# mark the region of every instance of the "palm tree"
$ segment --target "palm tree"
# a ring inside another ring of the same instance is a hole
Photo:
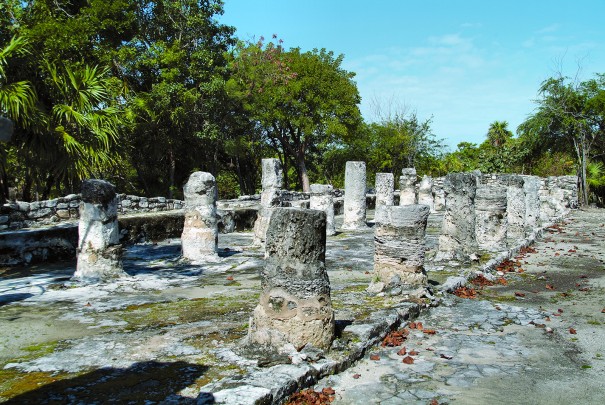
[[[487,134],[487,138],[492,146],[497,148],[503,145],[508,140],[513,136],[512,132],[508,128],[508,121],[495,121],[491,123]]]

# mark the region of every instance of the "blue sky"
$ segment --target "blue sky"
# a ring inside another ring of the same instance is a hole
[[[481,1],[429,0],[225,0],[225,12],[219,21],[237,28],[236,35],[239,39],[268,38],[275,34],[284,41],[284,47],[299,47],[304,51],[322,47],[345,56],[342,67],[357,74],[355,80],[362,98],[361,111],[367,121],[376,120],[376,104],[384,111],[403,110],[413,111],[422,119],[432,118],[432,131],[453,148],[461,141],[482,143],[491,122],[506,120],[513,133],[534,109],[538,89],[542,81],[561,72],[567,76],[578,76],[582,80],[590,79],[597,73],[605,73],[605,0],[535,0]]]

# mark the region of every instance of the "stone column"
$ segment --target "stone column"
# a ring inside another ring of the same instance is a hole
[[[435,212],[434,206],[433,187],[433,180],[430,176],[424,175],[419,185],[418,190],[418,204],[422,205],[426,205],[430,207],[431,212]]]
[[[416,193],[415,186],[417,178],[416,169],[414,168],[404,168],[400,177],[400,206],[416,204]]]
[[[579,201],[578,190],[578,180],[577,176],[560,176],[558,179],[559,186],[562,191],[565,210],[566,210],[565,215],[569,214],[569,210],[578,208]]]
[[[445,192],[443,188],[444,181],[444,177],[439,177],[434,179],[433,183],[434,205],[434,211],[439,212],[445,211],[446,204],[445,197]]]
[[[273,208],[280,206],[280,193],[283,183],[283,172],[281,162],[275,158],[262,159],[262,181],[261,204],[254,227],[254,232],[253,245],[262,246],[265,241],[265,237]]]
[[[427,276],[424,270],[425,248],[425,234],[430,208],[425,205],[408,205],[406,206],[390,206],[385,208],[385,220],[376,225],[375,238],[374,273],[380,281],[370,288],[374,291],[387,290],[390,295],[398,295],[408,290],[427,285]]]
[[[382,221],[384,219],[385,207],[394,205],[394,175],[391,173],[376,173],[375,184],[376,196],[374,221],[377,223]]]
[[[326,216],[324,211],[290,208],[275,208],[271,217],[266,239],[265,266],[261,271],[261,291],[260,303],[254,310],[247,339],[249,344],[260,344],[278,349],[289,343],[299,350],[310,343],[317,347],[325,349],[329,347],[334,337],[335,320],[331,304],[329,278],[325,268]]]
[[[185,215],[184,226],[181,238],[183,257],[195,264],[200,264],[209,261],[218,261],[218,256],[217,252],[218,236],[217,213],[216,203],[218,196],[218,190],[214,176],[209,173],[199,171],[191,174],[184,187]]]
[[[547,178],[540,178],[539,198],[540,204],[540,224],[548,224],[556,218],[556,207],[554,206],[554,202],[552,198],[550,189],[553,187],[553,181],[554,177]]]
[[[480,184],[476,191],[475,202],[475,224],[476,240],[479,248],[487,251],[494,252],[506,250],[507,244],[507,186],[498,181],[494,181],[486,184]]]
[[[524,185],[525,181],[523,177],[518,175],[509,175],[505,177],[507,185],[507,209],[506,207],[508,224],[507,231],[507,238],[509,246],[514,245],[525,238],[525,224],[527,213],[527,209],[525,199]]]
[[[446,208],[443,221],[442,231],[439,237],[439,250],[435,259],[436,261],[455,260],[466,262],[470,259],[470,255],[476,253],[477,247],[475,232],[475,199],[477,188],[477,174],[473,172],[471,173],[451,173],[446,176],[444,180],[444,188],[446,203]]]
[[[122,247],[119,241],[119,232],[117,216],[117,198],[114,186],[105,180],[84,180],[81,189],[81,194],[79,228],[79,239],[77,253],[77,267],[73,278],[85,281],[101,281],[125,275],[122,266]]]
[[[365,162],[357,161],[350,161],[346,163],[345,176],[344,216],[342,229],[351,230],[360,229],[366,227],[366,166]]]
[[[524,180],[523,191],[524,189],[526,211],[525,220],[525,232],[527,236],[540,226],[540,199],[539,195],[540,185],[540,181],[539,177],[526,175],[522,176]]]
[[[333,188],[331,185],[311,184],[310,189],[310,198],[309,207],[310,209],[324,211],[326,214],[326,235],[331,236],[335,234],[334,213]]]

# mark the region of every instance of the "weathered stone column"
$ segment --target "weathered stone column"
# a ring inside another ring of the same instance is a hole
[[[216,203],[218,196],[218,190],[214,176],[210,173],[198,171],[191,174],[183,189],[184,193],[185,213],[184,228],[181,236],[182,250],[183,257],[195,264],[218,260],[217,248],[218,240],[217,212]]]
[[[538,176],[523,176],[524,182],[523,188],[525,196],[526,215],[525,218],[525,232],[527,236],[540,226],[540,199],[539,195],[540,185],[540,180]]]
[[[365,162],[357,161],[346,162],[345,177],[344,215],[342,229],[353,230],[366,227],[366,166]]]
[[[477,249],[475,230],[475,199],[477,188],[477,174],[473,172],[471,173],[451,173],[446,176],[444,180],[444,188],[446,203],[446,208],[443,221],[442,231],[439,237],[439,250],[434,260],[439,261],[451,260],[453,259],[465,262],[470,259],[470,255],[476,253]]]
[[[384,218],[385,211],[385,207],[394,205],[394,175],[391,173],[376,173],[375,184],[376,196],[374,221],[377,223],[381,222]]]
[[[125,275],[122,266],[122,247],[119,241],[119,232],[117,216],[117,198],[114,186],[105,180],[84,180],[81,189],[80,216],[78,229],[79,235],[77,254],[77,267],[73,278],[85,281],[101,281]]]
[[[507,184],[507,209],[506,207],[508,227],[507,228],[507,236],[508,244],[511,246],[525,238],[525,231],[527,211],[525,196],[524,185],[525,181],[523,177],[519,175],[509,175],[505,177]]]
[[[273,208],[280,206],[280,193],[283,183],[283,172],[281,162],[275,158],[262,159],[262,181],[261,204],[254,227],[254,232],[253,245],[262,246],[265,241],[265,237]]]
[[[374,272],[380,281],[371,287],[372,291],[386,290],[392,295],[398,295],[413,288],[427,285],[427,276],[424,270],[425,248],[425,234],[430,208],[425,205],[408,205],[406,206],[389,206],[385,208],[385,221],[376,224],[375,237]]]
[[[418,190],[418,204],[422,205],[426,205],[430,207],[431,212],[435,212],[434,206],[433,187],[433,180],[430,176],[424,175],[419,185]]]
[[[567,215],[571,209],[577,209],[579,204],[578,187],[578,178],[575,176],[560,176],[558,179],[558,183],[559,187],[562,191],[563,195],[563,204],[565,208],[564,215]]]
[[[476,240],[479,248],[492,252],[505,250],[507,246],[507,186],[495,179],[485,184],[480,184],[477,189],[475,199],[475,224]]]
[[[416,194],[415,186],[417,178],[416,168],[404,168],[400,177],[400,206],[416,204],[417,199]]]
[[[310,184],[310,198],[309,209],[324,211],[326,214],[326,235],[330,236],[335,234],[334,213],[333,189],[332,185]]]
[[[443,188],[444,177],[438,177],[433,180],[434,205],[435,212],[441,212],[445,210],[446,203],[445,198],[445,192]]]
[[[260,303],[254,310],[247,339],[248,343],[265,345],[278,349],[289,343],[299,350],[310,343],[319,348],[328,348],[334,337],[334,314],[331,304],[329,279],[325,268],[326,216],[324,211],[291,208],[275,208],[271,217],[266,239],[265,266],[261,271],[261,291]]]
[[[556,218],[556,208],[553,201],[551,193],[551,189],[554,185],[553,186],[553,181],[554,177],[547,178],[540,178],[539,198],[540,202],[540,224],[548,224]]]

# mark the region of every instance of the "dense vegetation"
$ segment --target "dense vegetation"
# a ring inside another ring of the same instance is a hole
[[[11,119],[16,126],[11,141],[0,143],[0,201],[15,197],[25,200],[43,199],[77,191],[81,180],[90,177],[110,179],[123,192],[144,195],[179,196],[184,182],[193,170],[209,171],[217,177],[222,198],[258,192],[261,157],[278,157],[287,171],[287,188],[307,190],[311,182],[328,182],[341,187],[346,160],[365,160],[371,180],[374,172],[400,172],[403,167],[415,166],[420,174],[442,175],[450,171],[480,170],[488,172],[513,172],[543,175],[578,174],[584,200],[602,197],[605,191],[605,75],[581,83],[564,77],[549,78],[540,85],[536,111],[518,129],[516,138],[505,121],[493,121],[482,144],[460,143],[454,152],[446,152],[442,142],[431,133],[431,120],[421,121],[411,110],[389,108],[373,122],[364,122],[359,111],[360,97],[352,73],[342,68],[343,56],[324,49],[303,52],[300,48],[285,49],[278,38],[248,42],[236,39],[234,28],[220,24],[216,18],[224,11],[220,0],[6,0],[0,4],[0,115]]]

